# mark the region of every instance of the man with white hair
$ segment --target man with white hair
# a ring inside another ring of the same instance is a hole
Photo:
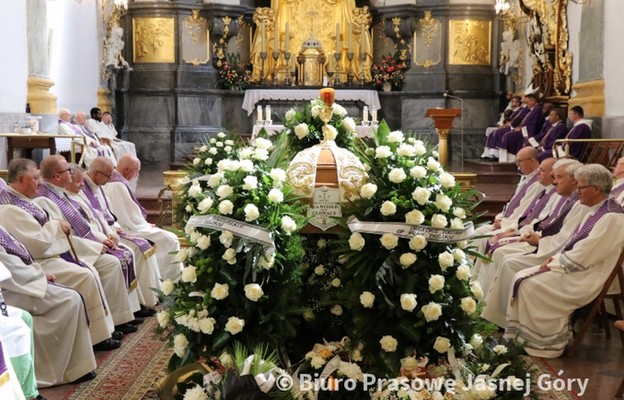
[[[79,136],[73,141],[82,148],[81,150],[84,156],[84,163],[87,167],[97,156],[110,156],[112,153],[112,149],[108,146],[101,143],[96,137],[92,135],[84,128],[79,124],[75,124],[71,123],[71,115],[69,109],[64,108],[59,111],[59,118],[58,133],[65,135],[74,135]],[[59,145],[59,141],[66,140],[68,141],[73,139],[57,139],[57,148]],[[86,147],[83,146],[86,140]]]
[[[97,131],[93,131],[89,128],[88,124],[88,120],[85,112],[81,111],[78,111],[75,116],[75,124],[78,129],[85,135],[90,138],[96,141],[99,146],[99,148],[103,150],[103,154],[99,153],[98,152],[98,156],[102,156],[110,159],[113,164],[116,165],[117,159],[112,148],[107,144],[100,140],[99,136]],[[84,161],[87,166],[91,163],[92,159],[90,159],[88,164]]]
[[[507,312],[507,325],[504,337],[509,340],[516,340],[524,345],[525,350],[530,356],[549,358],[559,357],[564,351],[571,336],[569,320],[575,310],[592,302],[600,291],[615,265],[624,244],[624,232],[621,228],[624,223],[624,211],[614,199],[609,197],[612,186],[612,175],[606,168],[598,164],[588,164],[578,169],[575,174],[580,203],[589,209],[589,212],[570,237],[561,251],[546,260],[540,265],[518,273],[514,276],[510,302]]]
[[[134,143],[118,138],[118,133],[113,123],[111,112],[105,111],[102,115],[102,128],[100,132],[100,138],[109,144],[115,153],[116,158],[118,159],[127,154],[137,157],[136,148]]]

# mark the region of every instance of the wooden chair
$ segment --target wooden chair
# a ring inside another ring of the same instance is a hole
[[[617,320],[614,325],[618,329],[619,329],[621,334],[624,334],[624,320]],[[624,378],[623,378],[619,388],[615,396],[617,398],[621,398],[624,393]]]
[[[604,305],[604,300],[615,278],[618,277],[620,286],[620,292],[614,301],[624,300],[624,273],[622,269],[622,265],[624,261],[624,249],[623,249],[611,273],[605,283],[601,291],[592,303],[591,309],[578,332],[576,334],[572,343],[569,347],[567,353],[568,357],[573,357],[577,354],[579,345],[587,330],[592,323],[598,312]],[[624,332],[621,332],[621,336],[624,344]],[[613,294],[608,297],[613,298]]]

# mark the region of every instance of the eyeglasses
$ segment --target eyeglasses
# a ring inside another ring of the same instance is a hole
[[[583,191],[582,190],[587,188],[597,186],[595,185],[585,185],[583,186],[577,186],[576,190],[579,192]]]
[[[98,171],[95,171],[96,174],[99,174],[104,176],[104,178],[105,176],[107,180],[109,180],[111,176],[110,174],[106,174],[102,172]]]
[[[71,168],[66,168],[68,169],[62,170],[57,172],[56,174],[62,174],[67,172],[71,172]]]

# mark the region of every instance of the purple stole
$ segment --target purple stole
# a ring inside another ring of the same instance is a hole
[[[575,192],[567,198],[565,202],[562,206],[557,206],[561,209],[557,214],[553,213],[546,219],[539,224],[537,230],[541,232],[541,236],[544,237],[551,236],[557,234],[560,230],[569,212],[574,205],[579,199],[578,194]]]
[[[9,380],[10,378],[8,370],[8,368],[5,362],[4,351],[2,343],[0,343],[0,382],[4,382]]]
[[[135,204],[138,206],[144,218],[148,217],[147,216],[147,212],[143,206],[141,205],[133,192],[130,188],[127,180],[116,170],[114,170],[109,180],[109,182],[119,182],[123,183]]]
[[[33,258],[23,244],[15,239],[13,236],[2,227],[0,227],[0,244],[5,250],[9,254],[16,256],[22,260],[25,265],[31,265],[33,262]]]
[[[106,196],[101,187],[98,188],[106,204],[106,208],[103,207],[98,199],[95,195],[86,177],[84,180],[83,190],[92,208],[102,213],[109,226],[112,226],[115,222],[115,218],[110,211],[109,213],[110,208]],[[143,238],[128,235],[126,233],[119,235],[123,238],[132,242],[144,253],[145,257],[151,256],[155,250],[155,244]]]
[[[597,222],[605,215],[609,213],[623,213],[624,211],[618,203],[613,198],[609,198],[581,225],[579,224],[575,233],[568,241],[564,247],[562,253],[571,250],[577,242],[586,238],[589,234]]]
[[[58,191],[51,187],[51,184],[45,182],[39,185],[39,195],[47,198],[53,201],[59,208],[78,236],[95,242],[101,245],[98,239],[94,236],[88,223],[88,216],[84,210],[76,203],[67,196],[59,194]],[[112,255],[119,259],[123,272],[127,287],[131,287],[136,284],[136,279],[132,256],[129,251],[120,248],[116,249],[108,249],[107,253]]]
[[[535,173],[531,178],[527,179],[523,182],[523,186],[516,192],[507,205],[507,206],[503,215],[506,218],[510,216],[520,204],[521,201],[525,195],[529,187],[538,180],[538,175],[539,174]]]
[[[523,227],[538,217],[548,203],[552,195],[556,192],[556,188],[554,186],[549,192],[543,191],[541,195],[535,199],[532,205],[526,210],[528,210],[523,217],[522,221],[519,226]]]
[[[34,217],[41,226],[45,225],[49,220],[48,214],[42,208],[35,204],[31,201],[24,200],[22,197],[15,194],[10,190],[5,190],[0,193],[0,204],[14,205],[24,210]]]
[[[620,183],[616,188],[611,191],[610,196],[613,198],[617,198],[623,191],[624,193],[624,182],[622,183]]]

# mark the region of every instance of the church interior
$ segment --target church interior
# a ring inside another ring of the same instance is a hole
[[[192,185],[185,174],[189,167],[200,175],[193,160],[206,162],[204,182],[217,171],[209,171],[207,158],[197,154],[201,145],[211,147],[224,131],[246,143],[262,136],[277,137],[286,128],[299,137],[287,114],[319,98],[319,89],[327,87],[354,124],[354,136],[371,138],[383,126],[430,144],[441,167],[451,173],[463,191],[473,191],[475,225],[489,223],[505,213],[529,174],[522,171],[526,146],[535,151],[535,172],[548,157],[566,158],[569,154],[587,164],[601,164],[612,173],[614,192],[624,148],[624,76],[619,69],[624,62],[620,39],[624,2],[617,0],[262,0],[4,0],[0,28],[1,71],[6,72],[0,91],[0,177],[9,182],[11,159],[30,158],[37,162],[56,153],[88,169],[94,158],[104,156],[116,161],[129,152],[138,158],[140,173],[128,178],[149,223],[184,234],[179,211],[175,209],[177,185]],[[576,356],[567,352],[557,357],[522,355],[551,377],[578,378],[580,383],[558,390],[551,387],[529,394],[540,399],[609,399],[624,391],[624,334],[613,323],[622,317],[623,296],[608,292],[603,307],[581,341]],[[109,391],[100,381],[69,382],[39,389],[39,399],[116,399],[183,398],[181,394],[165,384],[164,350],[158,347],[159,371],[146,361],[143,387],[132,392]],[[118,363],[117,350],[95,351],[98,366]],[[90,138],[63,126],[84,125],[92,133],[96,122],[108,127]],[[540,111],[538,125],[529,123],[533,100]],[[588,130],[580,136],[565,135],[580,124]],[[200,215],[198,202],[185,194],[183,199]],[[503,341],[505,326],[488,333]],[[556,125],[566,128],[556,138],[550,133]],[[575,194],[594,184],[588,181],[572,190]],[[138,328],[155,330],[160,321]],[[529,105],[520,117],[520,102]],[[383,396],[375,398],[439,398]],[[523,216],[540,202],[537,197]],[[5,381],[0,374],[0,394]],[[387,295],[382,289],[377,302]]]

